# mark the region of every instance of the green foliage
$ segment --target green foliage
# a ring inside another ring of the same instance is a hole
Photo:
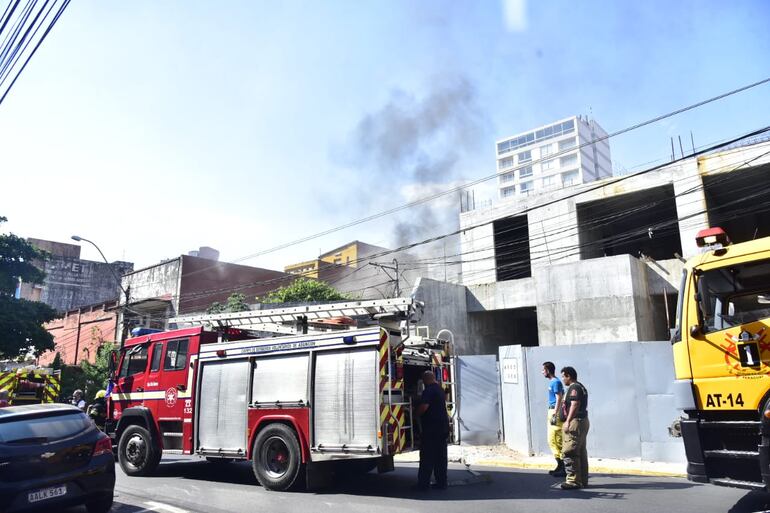
[[[36,355],[46,350],[52,350],[54,346],[52,335],[45,330],[42,325],[60,316],[54,309],[43,303],[17,299],[13,297],[19,280],[29,283],[41,283],[45,277],[45,273],[33,265],[33,260],[46,258],[45,254],[21,238],[11,234],[0,234],[0,357],[16,358],[25,354],[33,348]],[[0,216],[0,224],[8,220],[4,217]]]
[[[56,352],[54,359],[52,362],[51,366],[54,370],[58,370],[61,369],[62,365],[62,360],[61,356],[59,352]]]
[[[72,397],[74,390],[78,389],[85,390],[86,384],[85,376],[82,367],[75,365],[63,365],[61,369],[61,383],[60,400],[66,401]]]
[[[33,348],[36,356],[45,351],[54,349],[53,337],[42,325],[60,316],[54,309],[43,303],[17,299],[12,296],[0,294],[0,356],[13,358],[24,355]]]
[[[284,303],[303,302],[326,301],[343,300],[348,298],[326,283],[321,281],[313,280],[305,278],[299,278],[289,285],[282,287],[270,292],[265,297],[260,300],[264,303]]]
[[[222,304],[218,302],[213,302],[205,312],[212,314],[215,313],[247,311],[251,309],[246,301],[246,296],[241,293],[233,293],[228,298],[226,303]]]
[[[98,348],[94,365],[85,360],[81,362],[81,367],[84,378],[83,383],[86,401],[89,402],[93,399],[96,392],[102,389],[106,389],[109,376],[109,368],[110,354],[116,347],[114,343],[110,342],[105,342]]]

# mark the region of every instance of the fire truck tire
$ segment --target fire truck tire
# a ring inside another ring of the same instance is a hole
[[[252,455],[252,465],[255,476],[261,485],[266,489],[280,491],[288,490],[299,483],[303,468],[299,441],[294,430],[284,424],[275,423],[267,426],[259,432],[255,440]]]
[[[148,430],[142,426],[136,425],[132,425],[127,427],[120,438],[118,449],[118,459],[123,472],[130,476],[145,476],[151,474],[158,466],[161,456],[161,452],[154,442]]]

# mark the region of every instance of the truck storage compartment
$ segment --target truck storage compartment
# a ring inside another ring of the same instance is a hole
[[[198,451],[205,453],[237,454],[245,455],[247,446],[247,405],[250,380],[251,364],[248,360],[232,360],[219,362],[206,362],[201,367],[198,427]]]
[[[314,401],[314,435],[315,448],[321,451],[375,454],[378,443],[377,435],[379,418],[377,389],[378,385],[378,362],[376,349],[372,348],[358,351],[332,352],[318,353],[315,360]]]
[[[252,381],[252,406],[261,408],[270,407],[301,406],[307,406],[307,389],[309,356],[306,354],[296,355],[258,358],[255,362],[255,366]]]

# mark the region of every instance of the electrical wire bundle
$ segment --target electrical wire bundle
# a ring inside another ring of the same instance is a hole
[[[27,65],[71,1],[69,0],[28,0],[22,5],[22,0],[10,0],[3,10],[0,20],[0,105],[3,102]]]

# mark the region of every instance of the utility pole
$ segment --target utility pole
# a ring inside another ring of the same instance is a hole
[[[401,292],[400,288],[399,275],[399,265],[397,259],[393,258],[393,266],[386,265],[372,262],[369,262],[369,264],[382,269],[394,284],[394,297],[400,297]],[[393,276],[387,271],[391,271],[395,274]]]

